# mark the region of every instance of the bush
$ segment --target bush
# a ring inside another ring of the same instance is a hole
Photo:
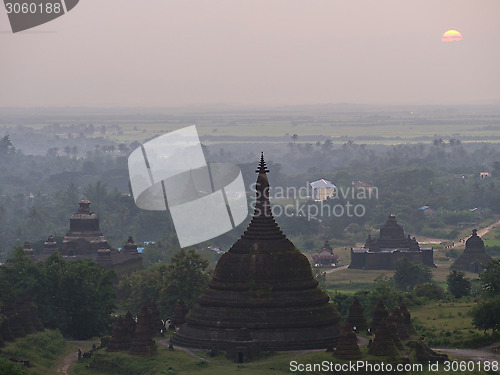
[[[0,374],[17,375],[26,375],[28,374],[26,368],[21,364],[15,363],[10,361],[6,358],[0,356]]]
[[[467,278],[465,278],[465,273],[462,271],[452,270],[447,278],[448,290],[455,298],[461,298],[470,295],[471,289],[471,281]]]
[[[440,300],[444,298],[445,297],[445,293],[443,289],[439,286],[433,283],[426,283],[418,285],[414,288],[414,294],[418,297],[426,297],[432,300]]]

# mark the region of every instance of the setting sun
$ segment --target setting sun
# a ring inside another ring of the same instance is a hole
[[[455,30],[452,29],[445,32],[442,36],[442,42],[453,42],[460,41],[463,39],[462,35],[459,31]]]

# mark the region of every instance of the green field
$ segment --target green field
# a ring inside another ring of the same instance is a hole
[[[475,304],[473,301],[462,301],[458,302],[438,302],[432,303],[412,309],[412,317],[416,326],[419,331],[427,336],[430,344],[434,347],[449,347],[453,348],[476,347],[485,346],[491,342],[488,335],[485,336],[484,331],[476,329],[473,325],[472,318],[469,313]]]
[[[0,124],[7,127],[21,125],[37,129],[56,123],[63,125],[76,124],[92,124],[96,126],[95,136],[101,136],[121,142],[139,141],[190,125],[196,125],[204,143],[247,142],[287,143],[292,141],[291,135],[298,134],[297,143],[312,143],[330,138],[333,143],[345,143],[348,139],[367,144],[391,144],[429,142],[436,138],[441,138],[446,141],[451,138],[459,139],[463,142],[500,142],[500,113],[497,108],[482,106],[455,107],[411,106],[392,106],[387,107],[375,106],[327,105],[323,106],[295,106],[276,108],[247,108],[243,107],[197,108],[144,108],[130,109],[118,108],[114,109],[82,108],[26,109],[0,108]],[[99,130],[104,124],[107,128],[103,133]],[[59,134],[64,138],[68,134]]]

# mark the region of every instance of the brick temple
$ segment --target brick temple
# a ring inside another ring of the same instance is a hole
[[[387,222],[380,228],[380,234],[378,239],[374,239],[369,235],[365,243],[364,248],[351,248],[351,262],[348,268],[361,269],[382,269],[393,270],[398,260],[406,256],[415,263],[435,267],[433,259],[433,248],[421,248],[415,238],[411,238],[410,235],[406,236],[402,227],[397,223],[395,215],[389,215]]]
[[[308,260],[281,231],[272,214],[269,198],[268,172],[263,156],[257,171],[256,200],[254,215],[248,227],[239,240],[219,260],[207,289],[187,316],[186,321],[172,338],[173,343],[179,346],[210,349],[216,348],[225,350],[229,353],[236,353],[239,362],[249,358],[255,351],[257,346],[263,349],[279,350],[319,349],[335,346],[340,333],[340,316],[333,304],[329,303],[329,297],[319,289]]]
[[[41,255],[35,256],[25,247],[25,252],[36,260],[46,260],[53,252],[59,252],[65,260],[92,259],[109,269],[115,270],[119,276],[127,275],[133,272],[143,268],[142,256],[138,253],[137,246],[131,236],[123,246],[121,251],[115,249],[110,246],[100,229],[100,224],[98,215],[91,211],[90,206],[91,203],[87,200],[81,200],[77,211],[70,218],[70,227],[69,231],[64,238],[61,244],[57,243],[51,235],[44,244]]]

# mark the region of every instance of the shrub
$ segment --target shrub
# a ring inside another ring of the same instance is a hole
[[[426,297],[432,300],[440,300],[444,298],[445,297],[445,293],[443,289],[439,286],[433,283],[424,283],[417,285],[414,289],[414,294],[419,297]]]

